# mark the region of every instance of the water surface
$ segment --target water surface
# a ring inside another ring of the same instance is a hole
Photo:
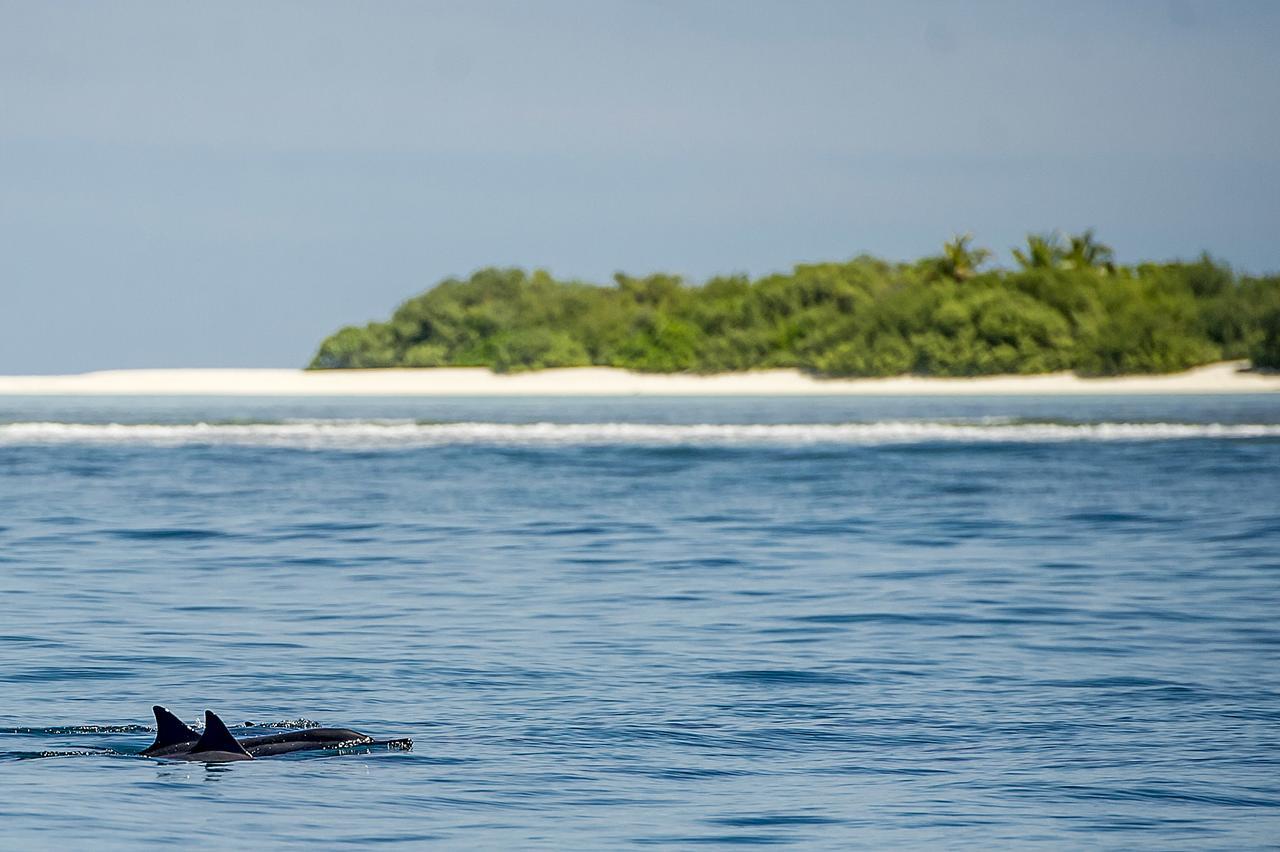
[[[824,848],[859,846],[1258,847],[1280,834],[1280,397],[1110,399],[452,400],[0,399],[0,821],[13,847],[286,847],[387,844],[539,848],[755,843]],[[140,759],[155,701],[193,721],[208,706],[236,724],[320,723],[415,739],[415,750],[312,755],[210,767]]]

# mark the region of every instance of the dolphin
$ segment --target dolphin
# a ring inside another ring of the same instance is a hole
[[[234,737],[219,717],[211,711],[205,710],[206,724],[204,733],[188,752],[171,754],[170,758],[193,761],[214,762],[228,762],[254,759]]]
[[[156,704],[153,708],[157,724],[157,733],[154,743],[140,753],[144,756],[211,762],[246,760],[307,750],[323,750],[366,745],[386,745],[410,749],[412,741],[407,739],[377,741],[365,734],[346,728],[314,728],[237,740],[214,712],[206,710],[206,722],[204,734],[194,731],[164,707]]]

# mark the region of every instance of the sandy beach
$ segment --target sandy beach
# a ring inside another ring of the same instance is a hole
[[[259,396],[784,396],[886,395],[890,396],[1218,394],[1280,392],[1280,374],[1265,374],[1243,371],[1244,362],[1223,362],[1172,375],[1084,379],[1069,373],[971,378],[900,377],[879,379],[823,380],[788,369],[708,376],[641,374],[610,368],[574,368],[502,376],[481,368],[392,369],[312,372],[293,369],[157,369],[105,371],[71,375],[0,376],[0,395]]]

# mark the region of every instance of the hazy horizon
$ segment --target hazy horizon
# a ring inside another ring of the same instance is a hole
[[[1188,257],[1206,251],[1251,273],[1280,271],[1274,232],[1280,206],[1280,60],[1273,48],[1280,8],[1267,3],[900,4],[667,2],[423,4],[28,4],[0,1],[0,375],[143,367],[303,367],[325,335],[346,324],[385,318],[398,303],[443,278],[491,265],[550,268],[556,275],[606,283],[613,272],[675,272],[697,281],[718,273],[761,273],[864,253],[902,260],[934,252],[954,233],[971,232],[1003,262],[1028,232],[1094,228],[1123,261]]]

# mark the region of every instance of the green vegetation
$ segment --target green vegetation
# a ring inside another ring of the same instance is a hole
[[[311,369],[452,366],[487,366],[498,372],[595,365],[651,372],[719,372],[766,368],[795,368],[824,376],[882,376],[908,373],[953,376],[1074,370],[1085,375],[1171,372],[1222,359],[1251,358],[1258,367],[1280,367],[1280,276],[1244,277],[1206,255],[1195,261],[1116,266],[1112,251],[1088,232],[1065,240],[1055,234],[1030,236],[1014,253],[1017,269],[982,268],[991,256],[965,236],[946,244],[942,254],[912,263],[891,263],[865,255],[840,263],[807,264],[753,281],[744,276],[722,276],[695,287],[672,275],[616,276],[612,288],[555,279],[545,272],[485,268],[465,280],[450,279],[402,304],[388,321],[343,328],[322,342]]]

